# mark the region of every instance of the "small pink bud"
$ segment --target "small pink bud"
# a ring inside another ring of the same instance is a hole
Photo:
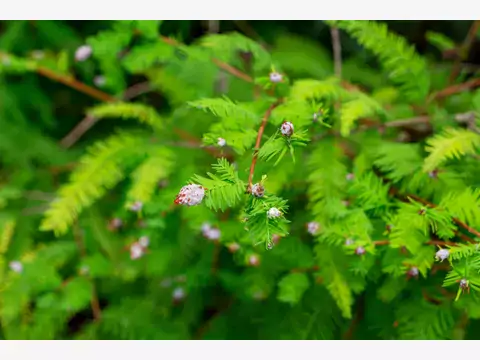
[[[294,127],[292,123],[285,121],[287,122],[283,122],[280,129],[282,134],[285,136],[289,137],[293,135],[294,131]]]
[[[265,190],[263,186],[261,184],[257,183],[252,186],[251,191],[252,195],[256,196],[257,197],[263,197],[264,195]]]
[[[139,212],[143,207],[143,203],[139,201],[135,201],[130,207],[130,210],[135,212]]]
[[[138,242],[137,244],[136,242],[132,244],[130,248],[130,257],[133,261],[134,260],[141,258],[144,254],[144,247],[142,247]]]
[[[366,250],[362,247],[360,246],[355,249],[355,254],[361,256],[365,254],[366,252]]]
[[[218,138],[218,143],[217,141],[218,146],[222,147],[226,145],[226,140],[222,138]]]
[[[320,228],[320,224],[317,222],[313,221],[308,223],[307,224],[307,230],[311,235],[315,235],[319,230]]]
[[[235,253],[236,252],[240,249],[240,245],[237,243],[232,243],[228,245],[228,249],[231,253]]]
[[[86,60],[91,56],[92,52],[92,48],[88,45],[83,45],[76,49],[75,56],[76,61],[77,61],[81,62]]]
[[[181,189],[175,200],[175,204],[179,204],[189,206],[193,206],[197,205],[201,203],[205,195],[205,188],[200,185],[194,184],[190,184],[181,188]]]
[[[409,269],[408,274],[409,276],[413,277],[417,277],[419,275],[419,271],[417,267],[413,267]]]
[[[248,259],[248,261],[249,265],[257,267],[260,263],[260,261],[257,255],[251,255]]]
[[[280,217],[281,216],[281,212],[277,208],[271,207],[267,212],[267,217],[271,219]]]
[[[282,81],[283,80],[283,76],[280,73],[276,72],[271,72],[269,75],[270,81],[274,83],[278,83]]]

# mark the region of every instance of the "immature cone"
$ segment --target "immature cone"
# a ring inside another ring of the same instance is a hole
[[[106,78],[104,76],[100,75],[94,77],[93,81],[95,85],[95,86],[99,87],[103,87],[106,83]]]
[[[251,191],[252,195],[256,196],[257,197],[263,197],[264,195],[265,190],[263,186],[261,184],[257,183],[252,186]]]
[[[76,61],[80,61],[79,62],[87,60],[91,55],[92,53],[92,48],[88,45],[83,45],[76,49],[75,56]]]
[[[282,134],[285,136],[289,137],[293,135],[294,131],[294,127],[292,123],[285,121],[287,122],[283,122],[280,129]]]
[[[237,243],[232,243],[228,245],[228,249],[231,253],[235,253],[236,252],[240,249],[240,245]]]
[[[143,203],[140,201],[136,201],[130,206],[130,210],[135,212],[139,212],[143,207]]]
[[[140,237],[138,241],[139,245],[143,247],[144,248],[148,247],[149,243],[149,237],[145,236],[141,236],[143,237]]]
[[[365,254],[366,252],[366,250],[362,247],[360,246],[355,249],[355,254],[361,256]]]
[[[260,263],[260,261],[257,255],[251,255],[248,259],[248,261],[249,265],[254,266],[258,266]]]
[[[181,189],[174,202],[175,204],[179,204],[189,206],[193,206],[197,205],[201,203],[205,195],[205,188],[200,185],[194,184],[190,184],[181,188]]]
[[[172,294],[173,299],[176,301],[180,301],[184,299],[186,294],[185,293],[184,289],[180,287],[176,287],[178,288],[175,288]]]
[[[218,138],[218,143],[217,141],[218,146],[222,147],[226,145],[226,140],[222,138]]]
[[[417,277],[419,275],[419,271],[417,267],[413,267],[408,271],[408,275],[412,277]]]
[[[23,266],[21,262],[17,261],[11,261],[9,264],[9,268],[13,271],[17,273],[21,273],[23,270]]]
[[[446,249],[441,249],[437,251],[435,257],[437,261],[441,261],[441,262],[449,257],[449,251]]]
[[[319,230],[320,228],[320,224],[317,222],[313,221],[308,223],[307,224],[307,230],[311,235],[315,235]]]
[[[283,76],[280,73],[276,72],[271,72],[269,75],[270,81],[274,83],[278,83],[282,81],[283,80]]]
[[[133,261],[134,260],[141,258],[144,254],[144,247],[137,243],[138,242],[134,243],[130,246],[130,257]]]
[[[281,216],[281,214],[280,210],[274,207],[271,207],[267,212],[267,217],[270,218],[277,218]]]

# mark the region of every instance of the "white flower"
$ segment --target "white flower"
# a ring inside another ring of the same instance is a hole
[[[106,83],[106,78],[104,76],[100,75],[96,76],[95,76],[93,80],[94,84],[98,87],[103,87]]]
[[[134,260],[140,258],[144,255],[144,247],[140,245],[141,244],[134,242],[130,247],[130,256],[132,260]]]
[[[88,59],[91,56],[92,52],[92,48],[88,45],[83,45],[76,49],[75,56],[76,61],[84,61]]]
[[[185,292],[183,288],[179,287],[178,287],[174,289],[172,295],[173,299],[178,301],[183,299],[185,296]]]
[[[359,255],[360,256],[365,254],[366,250],[361,246],[357,247],[355,250],[355,254]]]
[[[441,249],[436,252],[436,260],[440,260],[441,262],[449,257],[449,251],[446,249]]]
[[[21,262],[17,261],[11,261],[9,264],[10,269],[15,272],[17,273],[21,273],[23,270],[23,266]]]
[[[148,247],[149,243],[149,237],[145,236],[143,236],[139,238],[138,243],[144,248]]]
[[[217,144],[222,147],[226,145],[226,140],[222,138],[218,138],[218,140]]]
[[[188,206],[193,206],[197,205],[201,203],[205,195],[205,188],[200,185],[194,184],[190,184],[181,188],[181,189],[175,200],[175,204],[180,204]]]
[[[256,196],[257,197],[263,197],[265,190],[263,186],[261,184],[257,183],[252,186],[251,191],[252,195]]]
[[[312,221],[312,222],[307,223],[307,230],[310,234],[315,235],[318,231],[320,228],[320,224],[317,222]]]
[[[464,290],[468,288],[468,281],[465,279],[461,279],[459,284],[460,288],[462,288]]]
[[[277,83],[282,81],[283,77],[280,73],[276,72],[271,72],[269,75],[270,81],[274,83]]]
[[[258,266],[260,262],[258,256],[256,255],[251,255],[248,260],[248,263],[252,266]]]
[[[293,135],[294,129],[294,127],[292,123],[287,121],[285,122],[283,122],[280,129],[282,134],[289,137]]]
[[[281,214],[280,210],[274,207],[271,207],[267,212],[267,217],[270,218],[277,218],[281,216]]]
[[[130,210],[136,212],[140,211],[142,209],[143,205],[143,203],[139,201],[135,201],[130,207]]]

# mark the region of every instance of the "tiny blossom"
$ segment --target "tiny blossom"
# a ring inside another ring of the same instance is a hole
[[[312,221],[312,222],[307,223],[307,230],[310,234],[315,235],[318,231],[320,228],[320,224],[317,222]]]
[[[394,225],[392,224],[387,224],[386,226],[386,230],[390,232],[394,227]]]
[[[207,230],[203,233],[204,237],[210,240],[217,240],[219,239],[221,235],[221,231],[217,228],[211,228]]]
[[[462,288],[464,290],[468,288],[468,281],[465,279],[461,279],[459,284],[460,288]]]
[[[135,212],[139,212],[142,208],[143,207],[143,203],[140,201],[136,201],[130,206],[130,210]]]
[[[222,147],[226,145],[226,140],[222,138],[218,138],[218,140],[217,144]]]
[[[354,240],[350,238],[348,238],[347,240],[346,238],[345,245],[348,246],[352,245],[354,244]]]
[[[276,72],[271,72],[269,75],[270,81],[274,83],[277,83],[282,81],[283,80],[283,76],[280,73]]]
[[[277,218],[281,216],[281,214],[280,210],[274,207],[273,207],[268,210],[267,215],[268,218]]]
[[[141,246],[145,248],[148,247],[149,243],[149,237],[145,236],[143,236],[139,238],[138,242]]]
[[[229,251],[233,253],[238,251],[240,249],[240,245],[237,243],[232,243],[228,245],[228,247]]]
[[[285,121],[287,122],[283,122],[280,129],[282,134],[285,136],[292,136],[294,131],[294,127],[292,123]]]
[[[104,76],[100,75],[96,76],[95,76],[93,80],[94,84],[98,87],[103,87],[106,83],[106,78]]]
[[[251,255],[248,260],[248,263],[252,266],[258,266],[260,261],[259,260],[258,256],[254,255]]]
[[[160,286],[164,288],[170,287],[172,284],[172,279],[170,278],[166,278],[161,281]]]
[[[176,288],[175,288],[172,294],[173,299],[179,301],[177,300],[182,300],[185,296],[185,292],[183,288],[179,287],[178,287]]]
[[[342,203],[345,207],[348,207],[350,204],[351,203],[347,200],[343,200]]]
[[[272,250],[274,246],[273,242],[268,242],[267,244],[267,248],[268,250]]]
[[[17,273],[21,273],[23,270],[23,266],[21,262],[17,261],[11,261],[9,264],[10,269],[15,272]]]
[[[449,257],[449,251],[446,249],[441,249],[437,251],[435,256],[436,258],[436,260],[440,260],[441,262]]]
[[[211,225],[207,222],[206,222],[202,224],[201,229],[202,233],[204,233],[209,230],[211,229]]]
[[[252,195],[256,196],[257,197],[263,197],[265,190],[263,186],[261,184],[257,183],[252,186],[251,191]]]
[[[193,206],[197,205],[201,203],[205,195],[205,188],[200,185],[194,184],[190,184],[181,188],[181,189],[175,200],[175,204],[180,204],[188,206]]]
[[[355,249],[355,254],[360,256],[365,254],[366,251],[365,250],[363,247],[360,246]]]
[[[130,256],[132,260],[138,259],[144,255],[144,247],[143,247],[138,243],[133,243],[130,248]]]
[[[320,109],[319,111],[313,114],[313,120],[314,122],[318,121],[319,118],[323,116],[323,113]]]
[[[346,180],[349,181],[353,180],[354,178],[354,174],[352,173],[350,173],[346,175]]]
[[[76,61],[84,61],[88,59],[91,56],[92,52],[92,48],[88,45],[83,45],[76,49],[75,56]]]
[[[408,271],[408,275],[413,276],[411,277],[415,277],[418,276],[419,272],[419,271],[417,267],[413,267]]]
[[[425,216],[426,210],[425,208],[421,208],[418,212],[418,214],[423,216],[424,214]]]

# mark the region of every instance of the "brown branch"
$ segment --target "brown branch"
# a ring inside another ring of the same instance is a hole
[[[458,93],[472,89],[480,86],[480,78],[476,78],[468,81],[464,83],[453,85],[431,95],[431,100],[436,100],[444,98]]]
[[[254,153],[250,169],[248,181],[248,189],[250,189],[252,185],[253,176],[258,156],[258,151],[259,151],[264,130],[270,116],[273,110],[282,103],[283,99],[279,99],[271,105],[267,110],[264,116],[260,127],[258,132],[254,149]]]
[[[453,83],[460,73],[461,69],[462,61],[468,57],[469,51],[475,39],[480,26],[480,20],[475,20],[472,24],[465,39],[463,44],[459,50],[459,55],[456,59],[451,73],[449,79],[449,84]]]
[[[59,74],[47,68],[41,67],[37,67],[36,72],[41,75],[55,81],[63,84],[67,86],[92,97],[103,102],[113,102],[117,100],[115,97],[83,83],[70,76]]]
[[[331,31],[332,44],[334,59],[334,67],[335,75],[339,78],[341,78],[342,74],[342,61],[341,50],[340,33],[337,27],[331,27],[330,31]]]

